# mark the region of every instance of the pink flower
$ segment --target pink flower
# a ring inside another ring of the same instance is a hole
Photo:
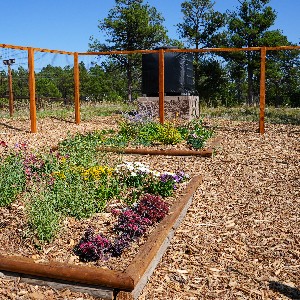
[[[0,144],[0,145],[4,147],[8,147],[7,143],[5,141],[1,141]]]

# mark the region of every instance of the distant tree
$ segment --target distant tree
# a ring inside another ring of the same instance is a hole
[[[266,100],[268,104],[278,106],[287,105],[296,107],[300,107],[300,54],[298,50],[288,50],[282,51],[268,51],[267,54],[266,82],[267,88]],[[271,46],[294,45],[288,41],[287,37],[283,35],[281,31],[277,30],[266,32],[261,42],[266,46]]]
[[[120,74],[113,71],[107,65],[105,69],[105,67],[101,65],[96,64],[89,69],[89,79],[87,83],[88,87],[86,94],[91,100],[100,102],[103,101],[112,101],[110,102],[120,101],[126,94],[126,86],[124,86],[124,82],[123,78],[120,78]]]
[[[147,4],[143,4],[143,0],[115,0],[115,6],[109,12],[107,17],[99,22],[99,26],[100,32],[106,34],[106,38],[105,43],[102,43],[98,40],[91,37],[90,50],[95,51],[122,50],[127,50],[150,49],[157,46],[166,44],[170,41],[167,36],[167,32],[162,24],[164,20],[161,14],[157,11],[155,7],[152,7]],[[127,75],[127,81],[128,99],[132,101],[133,86],[135,69],[140,65],[140,55],[118,55],[114,57],[120,68],[125,70]]]
[[[80,89],[80,93],[81,97],[88,97],[89,91],[89,82],[90,76],[89,71],[86,67],[84,63],[85,62],[80,62],[79,65],[79,75]]]
[[[224,26],[225,15],[213,10],[214,4],[211,0],[190,0],[184,1],[181,5],[181,11],[183,14],[183,22],[177,24],[178,31],[180,38],[184,39],[189,46],[197,49],[214,46],[214,39],[219,33],[219,29]]]
[[[223,46],[230,47],[238,47],[236,48],[261,46],[266,44],[266,38],[268,30],[274,23],[276,18],[276,13],[270,6],[266,6],[271,0],[237,0],[240,4],[236,11],[228,12],[228,31],[226,35],[227,38],[223,41]],[[231,60],[235,62],[235,66],[240,66],[240,68],[246,68],[247,72],[248,91],[247,96],[247,105],[254,105],[254,90],[255,72],[259,67],[259,53],[252,51],[245,51],[247,52],[225,53],[221,54],[228,60]]]
[[[228,84],[228,80],[226,70],[219,61],[210,56],[206,58],[201,59],[199,63],[199,76],[198,87],[197,92],[198,90],[200,100],[204,101],[211,106],[224,105],[226,106],[230,104],[230,99],[229,95],[225,93]]]
[[[13,92],[15,97],[29,97],[28,78],[28,70],[27,70],[21,66],[19,66],[17,70],[13,69],[12,71],[13,81]]]
[[[0,73],[0,96],[4,96],[6,93],[8,85],[7,80],[7,75],[5,71],[3,70],[1,70]]]
[[[51,79],[47,78],[37,78],[36,81],[36,93],[38,97],[56,97],[58,98],[62,96],[59,90],[56,85]]]
[[[74,94],[74,77],[73,68],[70,66],[65,66],[64,68],[55,66],[51,66],[50,64],[45,67],[38,73],[36,77],[37,79],[41,78],[45,78],[50,79],[57,88],[59,90],[61,97],[65,98],[65,99],[69,98],[73,98]]]
[[[211,0],[189,0],[183,2],[181,5],[181,11],[183,15],[183,22],[177,24],[177,30],[181,39],[184,39],[188,46],[197,49],[215,46],[215,42],[218,38],[220,28],[224,25],[225,15],[213,10],[214,4]],[[199,93],[203,93],[203,82],[201,82],[200,74],[204,74],[201,70],[202,66],[207,66],[208,61],[207,60],[200,62],[201,55],[199,53],[195,53],[194,68],[196,89]],[[214,64],[212,69],[216,70],[214,67],[217,64]]]

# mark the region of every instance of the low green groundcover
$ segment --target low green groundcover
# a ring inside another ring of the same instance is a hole
[[[101,143],[108,146],[122,147],[126,147],[129,145],[139,145],[150,146],[155,144],[174,145],[185,142],[187,146],[193,149],[200,149],[204,147],[206,141],[213,136],[213,131],[203,126],[203,122],[202,119],[195,119],[184,124],[176,124],[176,122],[167,122],[162,125],[162,124],[153,121],[137,113],[132,114],[123,118],[119,125],[120,129],[117,131],[102,131]]]

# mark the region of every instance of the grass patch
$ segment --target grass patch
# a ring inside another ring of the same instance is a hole
[[[135,105],[118,102],[114,103],[102,102],[103,103],[85,102],[80,102],[80,110],[81,120],[87,121],[95,117],[102,116],[108,116],[117,113],[129,111],[135,109]],[[51,117],[61,119],[74,120],[75,112],[74,105],[65,105],[61,102],[53,102],[49,101],[41,108],[37,108],[37,118],[46,118]],[[29,99],[27,104],[19,106],[15,103],[15,108],[13,118],[20,119],[26,119],[30,116],[29,103]],[[0,109],[0,118],[9,118],[8,101],[7,105],[3,105]]]
[[[231,120],[240,121],[254,122],[258,122],[259,118],[259,107],[251,107],[244,106],[240,107],[219,107],[213,108],[201,107],[201,114],[203,117],[214,118],[223,118]],[[265,122],[275,124],[283,124],[300,125],[300,108],[290,108],[286,107],[282,108],[277,108],[270,106],[265,108]]]

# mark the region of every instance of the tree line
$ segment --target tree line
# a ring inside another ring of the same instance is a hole
[[[235,10],[221,13],[214,9],[214,2],[210,0],[188,0],[181,3],[182,18],[180,23],[176,24],[178,39],[172,39],[168,36],[167,31],[163,24],[164,18],[158,10],[143,0],[115,0],[115,6],[109,10],[107,17],[99,21],[98,27],[101,34],[100,39],[92,36],[88,46],[90,51],[130,50],[151,49],[166,45],[181,48],[237,48],[263,46],[289,46],[294,44],[290,42],[280,29],[274,30],[270,29],[276,20],[277,13],[269,4],[270,0],[238,0],[238,5]],[[212,106],[223,105],[229,106],[242,104],[255,105],[259,100],[260,68],[260,51],[244,51],[242,52],[220,52],[213,54],[195,53],[193,59],[194,72],[195,92],[200,98],[202,102]],[[80,92],[83,98],[95,101],[132,101],[141,94],[141,55],[111,55],[88,68],[81,62],[79,66],[80,70]],[[287,51],[267,51],[266,88],[266,100],[268,105],[300,107],[300,52],[296,50]],[[36,94],[42,97],[52,97],[73,98],[73,66],[57,67],[49,65],[36,74]],[[27,76],[27,70],[19,66],[18,70],[13,70],[13,86],[15,95],[28,95]],[[0,86],[0,94],[5,94],[7,87],[4,79],[6,75],[2,70]]]

